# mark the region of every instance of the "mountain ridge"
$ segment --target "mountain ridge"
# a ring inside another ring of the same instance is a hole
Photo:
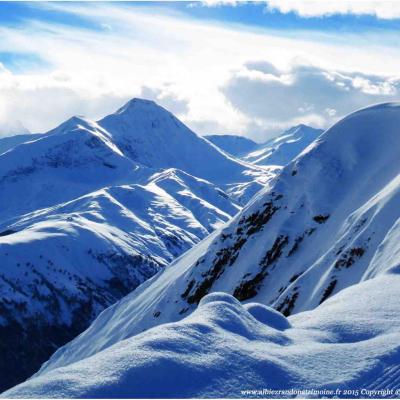
[[[257,149],[243,156],[243,160],[250,162],[256,165],[275,165],[284,166],[290,162],[323,133],[323,129],[317,129],[303,124],[299,124],[285,131],[278,136],[271,139],[262,145]]]
[[[204,137],[215,145],[233,156],[241,158],[243,156],[260,147],[260,144],[244,136],[234,135],[206,135]]]

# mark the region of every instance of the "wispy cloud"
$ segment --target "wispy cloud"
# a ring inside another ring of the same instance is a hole
[[[60,14],[74,15],[91,22],[90,27],[29,19],[19,26],[0,27],[0,51],[34,55],[43,62],[43,68],[20,71],[4,68],[0,69],[0,121],[16,115],[32,132],[46,130],[73,114],[83,114],[96,119],[111,111],[133,96],[151,97],[177,114],[194,129],[202,133],[241,133],[260,137],[275,131],[279,127],[301,119],[321,125],[328,124],[337,116],[371,100],[371,92],[376,86],[392,88],[396,93],[380,93],[380,98],[394,98],[397,92],[396,79],[400,57],[395,33],[370,33],[363,35],[337,35],[320,32],[288,32],[256,29],[242,26],[195,20],[175,11],[153,6],[130,7],[125,4],[95,3],[40,3],[37,7],[44,7]],[[274,119],[273,113],[283,104],[277,104],[275,108],[253,90],[276,96],[279,90],[279,103],[284,102],[283,94],[294,96],[299,103],[312,103],[312,98],[318,99],[328,83],[320,77],[325,75],[351,77],[351,87],[359,100],[346,102],[346,107],[339,108],[334,97],[326,98],[323,109],[319,107],[300,113],[296,110]],[[320,87],[316,79],[308,86],[299,65],[305,65],[319,71]],[[267,74],[275,75],[279,75],[274,92],[264,79]],[[271,67],[269,72],[249,63],[255,60]],[[245,99],[249,104],[245,107],[241,99]]]

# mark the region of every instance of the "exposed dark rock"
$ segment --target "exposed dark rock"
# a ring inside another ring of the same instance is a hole
[[[319,224],[323,224],[324,223],[328,220],[330,216],[329,214],[323,215],[319,214],[321,215],[317,215],[313,217],[313,220]]]
[[[275,262],[281,257],[283,249],[288,243],[289,241],[289,236],[279,235],[272,246],[267,252],[263,259],[261,260],[260,265],[262,268],[262,270],[264,270],[273,263]]]
[[[336,261],[335,266],[334,264],[335,269],[340,270],[344,267],[344,268],[348,268],[352,266],[356,261],[356,260],[360,258],[364,255],[365,251],[365,249],[361,247],[355,247],[348,250]]]
[[[260,212],[258,211],[242,219],[238,224],[243,225],[247,228],[246,234],[250,236],[259,231],[267,224],[275,213],[275,212],[279,210],[280,206],[275,206],[273,202],[269,200],[269,202],[264,203],[264,209]]]
[[[235,288],[233,295],[235,297],[239,300],[242,301],[255,297],[257,295],[259,286],[264,279],[268,274],[260,272],[254,276],[251,280],[242,281],[239,286]]]
[[[335,288],[337,283],[337,279],[333,279],[335,280],[332,280],[325,290],[319,303],[320,304],[324,302],[333,292]]]
[[[185,299],[188,295],[192,289],[195,283],[195,281],[193,278],[189,283],[185,291],[181,296],[181,297]]]
[[[5,230],[1,232],[0,231],[0,236],[7,236],[15,233],[17,232],[11,229],[6,229],[8,230]]]
[[[303,241],[304,237],[304,235],[302,235],[296,238],[292,247],[289,251],[288,253],[288,257],[292,256],[298,249],[299,248],[299,244]]]
[[[255,297],[261,284],[265,278],[268,274],[267,268],[277,261],[281,257],[283,249],[288,243],[288,236],[279,235],[276,239],[272,247],[268,250],[263,258],[260,263],[261,270],[253,278],[246,281],[243,280],[238,287],[235,288],[233,295],[235,297],[239,300],[242,301]]]
[[[82,278],[76,274],[68,272],[60,265],[56,265],[53,261],[42,254],[34,260],[19,262],[15,268],[26,269],[22,273],[26,276],[31,275],[30,284],[23,286],[18,278],[12,279],[6,277],[0,273],[0,285],[5,283],[9,289],[18,295],[10,299],[6,297],[0,298],[0,313],[2,320],[0,327],[0,392],[15,385],[31,376],[50,357],[53,352],[85,330],[99,313],[105,308],[109,306],[137,287],[141,282],[138,278],[138,273],[142,274],[143,279],[149,278],[161,268],[152,258],[144,256],[117,253],[112,251],[99,254],[88,248],[87,253],[95,259],[109,268],[112,278],[100,283],[87,278]],[[44,271],[51,270],[53,276],[57,274],[62,279],[68,279],[76,289],[75,292],[63,290],[63,285],[57,286],[57,280],[50,280]],[[30,302],[35,300],[41,304],[41,313],[36,313],[29,308]],[[71,319],[67,324],[64,313],[67,309],[71,315]],[[35,266],[35,262],[42,262],[42,270]]]
[[[213,284],[222,274],[227,266],[232,266],[236,260],[242,247],[247,241],[250,236],[258,232],[270,221],[272,217],[280,208],[272,200],[263,204],[263,209],[247,216],[243,216],[239,222],[236,232],[236,239],[233,244],[218,251],[210,269],[201,274],[202,280],[196,284],[196,282],[190,281],[187,287],[181,297],[186,300],[189,304],[198,304],[202,297],[208,294]],[[279,242],[275,243],[265,257],[270,258],[270,260],[266,259],[264,263],[272,262],[281,255],[281,247],[287,244],[288,238],[286,237],[281,245]],[[261,272],[261,276],[255,277],[248,283],[244,282],[243,285],[248,286],[254,285],[252,281],[259,279],[261,283],[265,276],[265,272]],[[271,196],[275,202],[279,200],[284,196],[272,192]],[[231,234],[223,234],[221,242],[231,238]],[[254,290],[249,288],[249,296],[253,297]],[[247,293],[245,286],[242,290]],[[244,231],[246,236],[242,235]]]
[[[221,240],[224,241],[229,238],[232,238],[232,234],[226,234],[222,233],[221,236]]]
[[[290,316],[295,306],[296,301],[299,295],[300,294],[296,291],[290,296],[286,296],[286,297],[282,303],[277,307],[277,310],[287,317]],[[293,289],[297,291],[297,288]]]
[[[185,290],[184,294],[187,293],[187,295],[182,297],[187,299],[185,300],[190,304],[198,304],[202,297],[204,297],[209,291],[213,284],[215,280],[217,280],[224,270],[224,268],[229,262],[233,254],[231,249],[226,248],[219,251],[213,263],[212,268],[208,272],[204,274],[204,279],[194,288],[194,292],[190,295],[188,295],[192,290]]]
[[[302,274],[302,272],[300,273],[294,274],[289,280],[290,283],[292,283],[298,279]]]

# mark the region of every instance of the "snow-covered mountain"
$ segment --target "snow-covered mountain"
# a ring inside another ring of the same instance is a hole
[[[243,160],[250,162],[256,165],[276,165],[283,166],[287,164],[291,161],[305,149],[309,145],[322,134],[323,130],[313,128],[304,124],[300,124],[289,129],[277,137],[272,139],[245,155],[242,155]]]
[[[236,157],[241,157],[251,152],[260,147],[261,145],[248,138],[242,136],[234,135],[206,135],[205,138],[221,149],[230,154]]]
[[[234,158],[222,152],[208,141],[193,132],[168,111],[149,100],[133,99],[115,113],[108,116],[99,121],[99,125],[110,133],[110,139],[115,143],[125,156],[138,163],[151,168],[168,168],[172,167],[180,169],[190,174],[223,186],[227,184],[249,182],[249,174],[263,177],[264,173],[261,169]]]
[[[400,192],[400,103],[387,103],[357,111],[335,124],[297,157],[225,227],[220,228],[126,297],[103,312],[85,332],[55,353],[33,379],[9,392],[7,396],[50,396],[93,397],[100,396],[147,397],[150,389],[157,396],[188,396],[240,396],[237,390],[260,388],[358,388],[379,388],[385,379],[392,376],[391,386],[397,388],[399,325],[400,216],[398,207]],[[215,292],[224,292],[230,295],[208,295]],[[245,304],[241,306],[231,295]]]
[[[23,134],[11,136],[4,137],[0,137],[0,154],[2,154],[7,151],[20,144],[30,141],[38,139],[44,135],[42,134],[31,134],[27,133],[29,134]]]
[[[125,295],[235,215],[241,208],[241,204],[271,178],[273,172],[234,159],[188,129],[171,114],[152,102],[136,99],[97,123],[80,117],[73,117],[56,128],[44,134],[20,136],[0,140],[0,238],[1,269],[0,281],[0,389],[17,383],[31,375],[54,350],[84,330],[98,313]]]

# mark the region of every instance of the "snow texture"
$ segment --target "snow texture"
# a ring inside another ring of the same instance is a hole
[[[314,310],[298,314],[288,320],[281,315],[277,326],[278,317],[267,306],[258,305],[257,316],[263,309],[263,318],[255,318],[251,311],[256,307],[245,307],[230,295],[213,293],[203,298],[195,312],[180,322],[161,325],[143,333],[118,342],[93,356],[38,376],[4,393],[3,397],[44,398],[188,398],[196,397],[219,398],[251,397],[243,391],[266,388],[280,390],[298,389],[355,390],[378,390],[383,384],[385,389],[398,389],[400,385],[398,376],[400,328],[399,307],[397,299],[400,288],[400,276],[385,274],[347,289]]]

